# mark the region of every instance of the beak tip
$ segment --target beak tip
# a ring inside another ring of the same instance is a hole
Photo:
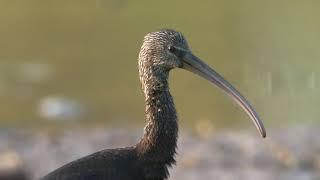
[[[266,131],[262,131],[261,133],[261,137],[264,138],[266,138]]]

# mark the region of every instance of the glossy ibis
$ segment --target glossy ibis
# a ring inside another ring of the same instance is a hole
[[[149,33],[144,37],[142,46],[139,55],[139,75],[145,97],[145,104],[146,125],[144,129],[144,134],[140,141],[135,146],[116,149],[108,149],[100,151],[67,164],[45,176],[43,180],[109,180],[160,180],[167,179],[169,175],[168,168],[175,163],[175,157],[177,143],[178,131],[177,115],[172,96],[170,94],[168,84],[168,78],[170,70],[177,68],[181,68],[195,73],[211,82],[220,88],[230,96],[250,117],[263,138],[267,135],[263,125],[256,112],[244,97],[229,83],[224,78],[198,58],[192,54],[186,40],[182,34],[173,30],[166,29],[155,32]]]

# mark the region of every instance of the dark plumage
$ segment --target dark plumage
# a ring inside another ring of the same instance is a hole
[[[146,120],[146,124],[143,137],[135,146],[119,149],[115,149],[103,150],[70,163],[52,172],[41,180],[128,180],[160,180],[167,179],[169,175],[168,170],[175,162],[174,158],[176,151],[178,131],[178,126],[176,112],[172,96],[170,94],[168,84],[168,76],[171,69],[178,68],[182,68],[195,73],[214,83],[228,94],[244,109],[254,122],[263,137],[265,137],[265,130],[256,113],[246,100],[227,82],[218,74],[192,54],[185,39],[182,34],[173,30],[163,30],[150,33],[145,36],[139,55],[139,75],[145,97],[146,109],[145,108]]]

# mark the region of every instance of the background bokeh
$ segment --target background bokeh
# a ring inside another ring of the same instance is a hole
[[[238,88],[249,100],[259,113],[269,131],[301,126],[318,126],[319,122],[320,89],[320,31],[320,1],[311,0],[301,1],[292,0],[270,1],[253,0],[233,1],[206,0],[202,1],[164,0],[160,1],[96,0],[57,0],[53,1],[35,0],[1,0],[0,6],[0,133],[27,131],[52,133],[56,135],[67,130],[78,128],[91,129],[134,130],[139,138],[144,124],[144,101],[138,77],[137,66],[137,58],[143,37],[148,32],[164,28],[171,28],[182,32],[187,39],[194,53],[205,61]],[[170,79],[170,86],[179,114],[181,128],[186,134],[193,133],[207,137],[221,131],[250,131],[253,136],[257,135],[247,116],[218,89],[193,74],[180,70],[173,70]],[[7,145],[7,149],[13,149]]]

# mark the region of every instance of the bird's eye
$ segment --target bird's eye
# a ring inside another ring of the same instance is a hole
[[[176,49],[175,47],[170,45],[169,47],[168,45],[168,50],[172,53],[173,53],[177,50]]]

